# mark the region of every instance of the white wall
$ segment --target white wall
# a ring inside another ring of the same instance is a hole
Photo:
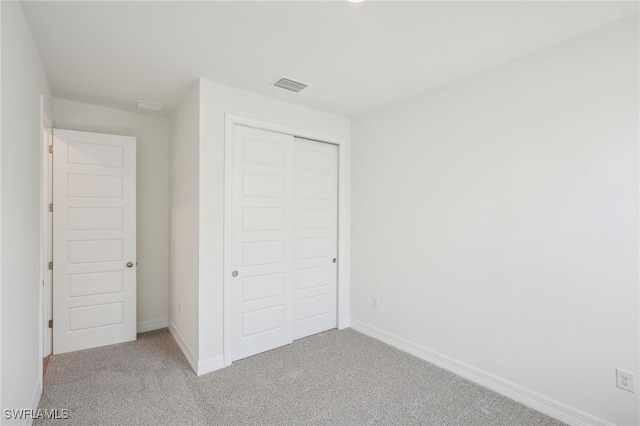
[[[38,53],[18,2],[1,2],[2,14],[1,28],[2,80],[1,178],[2,230],[1,238],[2,267],[1,271],[2,315],[2,358],[1,409],[35,408],[40,398],[41,388],[39,373],[43,362],[39,355],[41,342],[39,323],[41,311],[40,298],[41,285],[40,278],[40,187],[41,171],[40,96],[44,94],[46,107],[51,110],[51,95]]]
[[[115,109],[58,99],[53,100],[54,126],[58,128],[132,136],[137,138],[137,313],[138,331],[146,331],[168,326],[169,308],[169,143],[170,137],[169,118],[145,113]]]
[[[355,327],[461,372],[534,401],[538,392],[544,408],[575,422],[583,412],[609,422],[628,425],[640,422],[638,395],[615,388],[616,366],[639,374],[639,291],[638,239],[639,192],[638,19],[637,15],[477,76],[353,121],[353,208],[352,316]],[[379,309],[371,307],[371,296],[379,297]]]
[[[197,372],[198,356],[198,334],[199,256],[198,248],[199,236],[198,218],[199,198],[198,192],[199,182],[199,84],[195,83],[187,93],[172,116],[171,121],[170,178],[171,227],[170,310],[171,330],[193,368]]]
[[[231,113],[280,125],[293,127],[345,140],[342,152],[348,159],[350,138],[350,120],[292,104],[268,98],[205,80],[200,80],[199,117],[200,144],[199,149],[199,187],[191,183],[190,188],[199,191],[199,288],[198,371],[201,373],[220,368],[223,364],[223,299],[224,168],[225,113]],[[181,275],[173,275],[172,280],[182,280]],[[176,181],[176,176],[172,173],[172,179]]]

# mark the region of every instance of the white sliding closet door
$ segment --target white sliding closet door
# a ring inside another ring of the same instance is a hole
[[[337,249],[338,191],[338,146],[297,138],[295,138],[295,225],[296,247],[295,265],[296,269],[295,284],[295,315],[294,340],[337,327],[336,305],[337,275]]]
[[[231,278],[232,360],[236,360],[291,343],[295,339],[303,337],[336,327],[336,264],[332,262],[337,255],[337,146],[295,138],[289,135],[234,125],[233,135],[231,216],[227,218],[231,231],[231,263],[233,270]]]
[[[239,359],[285,345],[292,341],[293,319],[292,292],[293,284],[293,238],[294,234],[293,217],[293,136],[236,126],[234,130],[233,151],[233,186],[231,228],[233,269],[232,278],[232,360]]]

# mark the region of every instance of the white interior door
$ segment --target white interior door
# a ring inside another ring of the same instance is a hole
[[[231,215],[227,218],[231,231],[231,263],[233,270],[231,278],[231,358],[236,360],[291,343],[295,339],[303,337],[336,327],[336,308],[337,266],[333,261],[337,256],[337,147],[284,134],[235,125],[233,132]]]
[[[135,340],[136,332],[136,139],[131,137],[54,129],[53,171],[53,349],[55,354]]]
[[[293,280],[293,136],[236,126],[234,130],[233,149],[233,194],[231,223],[233,268],[232,278],[232,359],[236,360],[291,343],[293,334],[293,302],[292,298]]]
[[[294,340],[337,327],[337,234],[338,212],[338,147],[334,145],[296,138],[294,159],[295,167],[295,307]]]

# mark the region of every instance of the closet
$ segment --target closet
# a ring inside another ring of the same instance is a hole
[[[338,170],[338,146],[300,138],[291,135],[247,127],[234,125],[233,134],[231,215],[226,219],[231,231],[231,299],[232,361],[291,343],[294,340],[337,327],[337,282]]]

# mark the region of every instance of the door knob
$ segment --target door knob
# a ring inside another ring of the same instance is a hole
[[[337,262],[337,259],[335,258],[333,258],[332,262],[335,263]]]
[[[232,277],[237,277],[238,275],[238,271],[233,271],[232,273]]]
[[[133,267],[134,266],[133,262],[127,262],[126,266],[129,268]]]

